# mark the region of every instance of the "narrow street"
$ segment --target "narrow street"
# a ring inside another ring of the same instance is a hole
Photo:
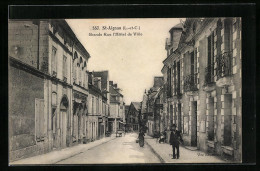
[[[83,151],[79,154],[63,160],[56,163],[54,164],[110,164],[131,163],[160,163],[160,160],[151,152],[150,148],[146,145],[145,144],[144,148],[139,147],[139,143],[136,143],[137,134],[127,134],[112,140],[105,143],[89,149],[85,151]]]

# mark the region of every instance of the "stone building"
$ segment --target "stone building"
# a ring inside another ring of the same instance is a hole
[[[241,161],[242,154],[242,138],[241,87],[242,80],[241,77],[241,18],[188,18],[181,26],[179,24],[170,30],[171,39],[166,41],[167,57],[164,62],[164,66],[162,70],[167,88],[167,115],[169,115],[169,122],[168,126],[173,123],[177,124],[178,129],[182,131],[184,140],[186,145],[194,146],[201,150],[213,153],[237,161]]]
[[[127,129],[131,131],[139,131],[139,115],[141,104],[140,102],[131,102],[131,103],[129,107],[128,113],[126,115],[126,121]]]
[[[124,125],[125,109],[125,105],[124,101],[123,96],[121,93],[121,89],[117,87],[117,84],[114,84],[113,81],[109,81],[110,102],[110,113],[108,119],[108,131],[113,133],[117,131],[115,130],[122,129],[123,129]]]
[[[76,115],[84,116],[87,110],[86,99],[88,86],[86,76],[86,70],[87,62],[90,56],[86,50],[77,38],[65,20],[9,20],[8,27],[9,82],[9,159],[12,161],[48,152],[52,150],[67,147],[78,141],[83,139],[85,131],[84,126],[83,119],[76,119],[74,115],[76,111]],[[75,103],[79,108],[75,111]],[[72,71],[76,68],[76,72]]]
[[[99,116],[98,121],[98,138],[101,138],[105,136],[105,132],[108,131],[108,119],[110,102],[109,83],[109,72],[107,71],[93,71],[93,73],[92,73],[95,79],[96,79],[95,84],[101,92],[100,96],[102,97],[99,105],[100,113],[101,116]]]
[[[161,112],[162,112],[161,108],[162,108],[160,104],[162,104],[160,101],[160,96],[162,92],[163,84],[163,77],[154,77],[154,84],[148,91],[146,95],[147,95],[146,107],[147,109],[147,121],[146,125],[148,129],[148,135],[153,136],[158,133],[159,133],[160,129]],[[144,104],[143,102],[142,104]]]

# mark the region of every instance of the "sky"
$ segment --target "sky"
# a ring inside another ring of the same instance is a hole
[[[166,38],[170,37],[169,30],[174,26],[180,22],[180,18],[156,18],[152,19],[68,19],[66,20],[80,41],[89,53],[91,57],[88,62],[88,71],[98,71],[109,70],[109,79],[118,85],[118,86],[122,91],[126,105],[128,105],[132,102],[138,102],[142,101],[143,94],[145,90],[153,86],[153,82],[154,76],[162,76],[161,70],[163,66],[163,61],[167,56],[165,45]],[[113,36],[113,33],[126,33],[126,35],[132,34],[132,36]],[[101,33],[103,36],[90,36],[89,33],[96,34]],[[134,36],[133,32],[138,32],[142,34],[141,36]],[[109,26],[118,28],[114,30],[109,29]],[[134,29],[123,30],[124,27],[127,28],[133,27]],[[104,36],[105,32],[107,34],[111,34],[111,36]],[[96,26],[98,26],[100,30],[95,30]],[[106,28],[102,29],[104,25]]]

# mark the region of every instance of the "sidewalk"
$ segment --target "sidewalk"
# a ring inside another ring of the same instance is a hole
[[[180,158],[178,159],[172,159],[172,148],[169,144],[165,143],[166,144],[162,143],[160,144],[156,139],[146,135],[145,137],[145,141],[147,145],[148,145],[161,161],[163,163],[226,163],[226,161],[222,160],[221,159],[217,157],[203,152],[198,150],[190,150],[180,145]]]
[[[25,165],[40,164],[54,164],[58,162],[66,159],[81,153],[92,148],[105,143],[116,138],[117,137],[113,134],[112,133],[111,137],[106,137],[99,140],[94,141],[87,144],[81,144],[63,149],[36,156],[12,162],[9,163],[10,166],[15,165],[22,165],[27,164]]]

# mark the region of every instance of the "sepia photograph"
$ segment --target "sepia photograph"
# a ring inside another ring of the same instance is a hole
[[[242,17],[188,17],[186,18],[134,18],[26,19],[8,19],[8,28],[8,138],[9,166],[28,165],[111,164],[208,163],[242,163],[242,157],[242,23]]]

